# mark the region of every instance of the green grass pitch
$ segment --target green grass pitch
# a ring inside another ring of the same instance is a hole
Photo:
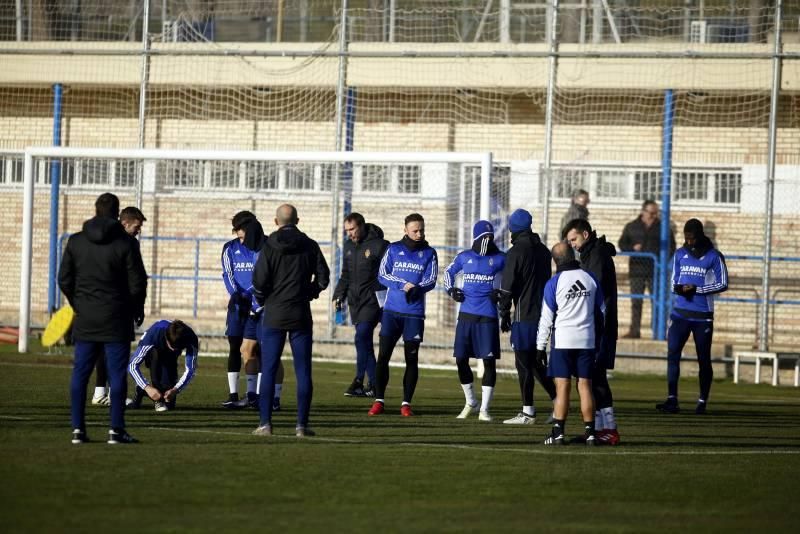
[[[179,399],[179,410],[163,414],[150,409],[128,412],[128,430],[143,443],[130,446],[108,446],[104,441],[108,420],[107,409],[87,406],[91,444],[70,445],[68,385],[72,361],[68,355],[16,354],[7,345],[0,353],[0,474],[3,478],[0,523],[3,532],[184,532],[404,532],[523,531],[794,531],[800,482],[800,395],[797,388],[731,384],[727,379],[714,382],[708,416],[693,416],[696,378],[682,381],[684,415],[657,415],[653,404],[664,396],[664,378],[617,375],[612,381],[622,439],[620,447],[588,449],[577,445],[551,450],[539,444],[547,431],[543,416],[534,426],[510,427],[499,422],[519,410],[517,378],[501,374],[496,391],[493,423],[454,419],[464,402],[455,372],[422,370],[414,406],[417,417],[405,420],[398,415],[402,369],[393,368],[385,416],[368,418],[369,400],[344,398],[342,394],[352,377],[352,366],[317,362],[314,368],[315,389],[311,423],[318,437],[299,440],[293,437],[295,403],[292,370],[288,366],[284,410],[274,418],[275,438],[250,436],[259,419],[254,411],[226,412],[218,407],[227,393],[224,359],[202,358],[195,381]],[[574,401],[567,434],[578,434],[581,429]],[[537,403],[543,413],[548,405],[537,386]]]

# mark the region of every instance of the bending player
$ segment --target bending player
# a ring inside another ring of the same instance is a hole
[[[489,409],[496,381],[496,360],[500,358],[500,343],[497,306],[501,276],[505,262],[505,256],[494,243],[494,228],[488,221],[480,220],[473,226],[473,248],[459,253],[445,271],[444,278],[445,289],[454,301],[460,303],[454,345],[454,350],[459,378],[465,397],[465,406],[456,418],[465,419],[478,408],[474,390],[474,376],[469,364],[469,358],[481,358],[484,363],[484,374],[482,380],[482,395],[479,414],[479,421],[492,421]],[[462,273],[463,288],[455,287],[454,282],[458,273]]]
[[[151,325],[145,332],[136,349],[129,364],[128,369],[137,386],[132,408],[139,408],[145,393],[154,403],[155,411],[160,412],[174,409],[177,395],[186,388],[194,376],[197,364],[198,346],[197,336],[191,328],[181,321],[160,320]],[[178,356],[185,351],[185,371],[179,380],[177,372]],[[151,382],[147,381],[140,368],[143,361],[150,370]]]
[[[228,369],[229,399],[221,404],[226,408],[233,409],[249,406],[255,409],[259,407],[259,378],[260,355],[257,336],[258,318],[255,312],[258,308],[252,294],[252,272],[261,246],[266,238],[263,233],[263,229],[254,214],[248,211],[239,211],[232,219],[233,232],[238,236],[223,245],[222,255],[223,281],[230,296],[226,324],[226,334],[229,344]],[[277,375],[272,409],[279,410],[283,378],[283,367],[280,363]],[[242,366],[243,358],[247,382],[247,398],[240,401],[238,393],[239,374]],[[246,242],[247,230],[252,225],[251,237]]]
[[[438,271],[436,251],[425,240],[425,220],[419,213],[412,213],[405,218],[404,237],[399,241],[390,244],[381,262],[379,270],[379,280],[387,289],[387,296],[381,321],[379,340],[379,353],[376,369],[376,400],[367,415],[374,416],[384,413],[385,392],[389,379],[389,362],[397,342],[403,337],[406,368],[403,381],[403,400],[400,411],[402,416],[409,417],[414,415],[410,405],[418,379],[418,358],[419,346],[423,339],[425,312],[425,295],[435,287]]]

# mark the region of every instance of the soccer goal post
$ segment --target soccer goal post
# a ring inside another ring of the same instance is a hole
[[[31,147],[24,151],[19,306],[19,352],[27,352],[31,327],[41,327],[63,301],[55,281],[61,252],[70,234],[80,231],[83,221],[94,216],[94,201],[99,194],[109,191],[120,197],[121,207],[136,205],[148,217],[141,236],[142,252],[151,281],[148,291],[148,318],[189,315],[195,322],[224,323],[225,293],[221,283],[220,252],[223,243],[231,238],[229,221],[236,211],[251,210],[259,217],[267,233],[271,233],[274,209],[284,201],[298,206],[301,229],[319,242],[331,269],[331,291],[338,278],[344,215],[355,210],[383,228],[389,241],[401,238],[403,216],[416,211],[426,216],[428,241],[440,248],[440,265],[460,247],[468,246],[471,226],[477,219],[492,218],[492,153],[447,152],[381,152],[261,151]],[[316,322],[327,324],[329,336],[336,322],[328,294],[311,304]],[[453,314],[442,297],[432,307],[443,317]]]

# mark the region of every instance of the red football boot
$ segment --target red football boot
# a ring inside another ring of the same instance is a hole
[[[379,401],[375,401],[372,406],[368,413],[369,416],[374,416],[379,415],[384,413],[384,403]]]
[[[596,436],[599,444],[604,445],[614,446],[618,445],[620,441],[620,437],[617,429],[605,429],[597,432]]]
[[[414,416],[414,414],[409,404],[403,404],[400,409],[400,413],[402,417],[410,417]]]

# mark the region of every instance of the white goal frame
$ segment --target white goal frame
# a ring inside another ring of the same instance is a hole
[[[27,147],[24,152],[24,181],[21,264],[20,272],[19,333],[18,349],[21,354],[27,352],[30,330],[32,275],[32,263],[34,172],[34,158],[81,158],[147,160],[204,160],[227,161],[272,161],[376,163],[386,162],[409,163],[457,163],[478,164],[481,168],[480,218],[490,219],[491,176],[493,157],[491,152],[475,153],[451,152],[388,152],[330,151],[240,151],[218,150],[141,149],[84,148],[63,147]],[[332,243],[334,260],[339,246],[339,180],[333,180],[332,187],[333,206],[332,211]]]

